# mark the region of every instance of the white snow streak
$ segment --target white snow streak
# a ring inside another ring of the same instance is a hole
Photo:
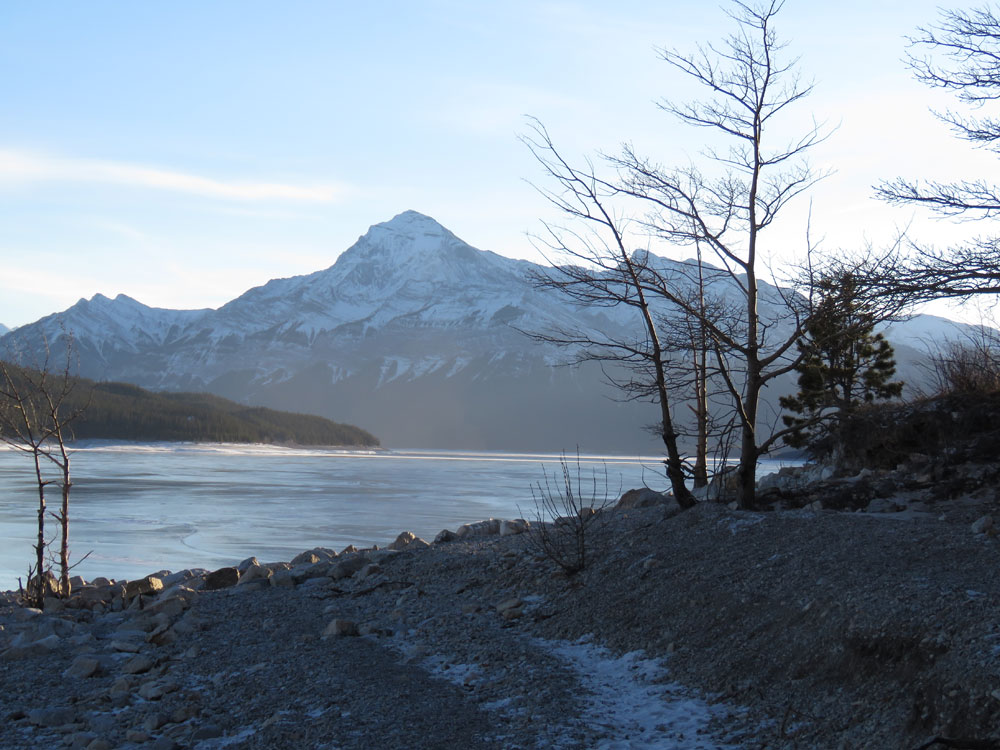
[[[721,705],[711,705],[678,684],[665,681],[666,670],[658,660],[644,658],[643,652],[632,652],[616,658],[606,649],[582,639],[575,642],[536,641],[539,645],[565,661],[578,673],[586,694],[582,695],[583,710],[580,719],[590,727],[606,732],[611,737],[596,743],[595,750],[723,750],[732,746],[719,743],[706,733],[709,719],[727,714],[729,709]]]

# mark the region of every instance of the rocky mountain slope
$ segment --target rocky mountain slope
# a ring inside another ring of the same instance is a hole
[[[391,447],[541,450],[573,449],[577,444],[586,451],[654,452],[662,448],[643,428],[657,420],[656,409],[647,404],[619,402],[599,366],[560,367],[567,353],[532,340],[517,330],[540,331],[571,327],[623,333],[638,328],[628,309],[610,308],[583,310],[554,293],[537,289],[532,280],[542,267],[473,248],[427,216],[409,210],[369,230],[329,268],[303,276],[273,280],[214,310],[171,310],[151,308],[122,294],[112,299],[99,294],[0,338],[20,351],[39,352],[68,331],[73,334],[83,377],[130,382],[151,389],[207,391],[245,403],[314,414],[365,427]],[[904,345],[898,348],[902,363],[920,361],[919,351]],[[918,341],[921,325],[911,322],[901,338]],[[776,290],[764,288],[763,311],[776,299]],[[660,258],[666,267],[682,264]]]

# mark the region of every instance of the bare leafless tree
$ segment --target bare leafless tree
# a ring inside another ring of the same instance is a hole
[[[781,116],[810,93],[812,86],[802,83],[796,72],[796,59],[782,60],[785,45],[779,41],[772,24],[784,4],[778,0],[753,3],[734,0],[730,14],[737,27],[720,45],[701,46],[689,54],[663,49],[662,60],[707,91],[705,100],[661,103],[662,109],[685,125],[703,129],[726,144],[720,148],[706,147],[706,169],[693,165],[682,168],[665,168],[626,145],[618,155],[604,157],[616,173],[612,179],[600,179],[590,163],[575,169],[563,159],[542,127],[529,143],[560,189],[546,195],[565,215],[599,227],[606,237],[596,243],[581,234],[550,231],[551,245],[584,263],[583,267],[564,267],[557,287],[586,304],[633,304],[644,313],[643,343],[650,350],[619,339],[608,350],[647,359],[656,369],[657,400],[663,415],[663,438],[668,451],[668,474],[677,495],[682,470],[675,446],[677,433],[662,361],[666,353],[652,314],[654,299],[695,322],[712,355],[712,369],[723,382],[740,429],[740,462],[736,471],[738,504],[750,508],[755,502],[755,472],[758,460],[784,437],[776,412],[767,420],[761,412],[762,392],[771,382],[793,371],[799,356],[796,345],[808,313],[808,296],[774,287],[766,298],[762,296],[763,236],[791,201],[814,185],[823,175],[812,170],[803,157],[826,136],[816,123],[789,141],[774,142],[773,131]],[[609,208],[625,201],[642,207],[639,223],[647,234],[676,246],[693,246],[713,257],[712,269],[700,261],[688,267],[686,280],[655,267],[648,254],[627,252],[623,218]],[[690,295],[690,290],[721,282],[735,290],[740,301],[723,315],[707,312],[700,295]]]
[[[691,472],[679,447],[684,430],[676,412],[677,405],[694,398],[696,443],[695,486],[707,483],[708,408],[706,403],[709,373],[705,350],[708,346],[704,326],[688,317],[658,289],[670,285],[672,295],[705,312],[712,307],[701,286],[691,286],[689,275],[668,272],[657,266],[657,258],[648,252],[630,250],[631,229],[641,224],[625,216],[615,202],[621,186],[599,177],[589,161],[582,169],[569,164],[541,123],[532,119],[529,133],[522,138],[543,168],[551,186],[538,189],[571,222],[567,227],[543,222],[544,233],[535,237],[537,245],[552,265],[535,278],[540,287],[559,291],[578,305],[591,308],[626,308],[634,313],[635,327],[620,329],[584,325],[526,332],[529,336],[570,349],[572,362],[600,362],[609,381],[629,399],[648,400],[656,404],[660,413],[656,428],[666,450],[666,475],[679,506],[689,508],[696,502],[686,484]]]
[[[908,62],[916,78],[931,87],[953,92],[961,103],[969,108],[986,112],[983,116],[970,116],[949,110],[935,113],[960,138],[985,151],[1000,155],[1000,119],[987,112],[1000,99],[1000,20],[993,8],[986,6],[970,10],[941,9],[937,25],[919,28],[910,41]],[[965,298],[980,294],[995,295],[1000,291],[1000,237],[985,236],[942,250],[912,242],[910,261],[895,267],[895,284],[924,299],[945,298]],[[891,204],[922,206],[941,216],[967,221],[1000,217],[1000,187],[983,179],[961,179],[951,182],[929,181],[901,177],[876,186],[876,195]]]
[[[46,535],[46,515],[55,518],[60,531],[58,562],[60,572],[58,593],[65,598],[70,592],[69,506],[71,486],[69,439],[71,424],[82,415],[86,405],[74,404],[72,398],[75,382],[70,373],[72,360],[72,338],[65,337],[65,364],[53,369],[47,346],[43,359],[32,367],[0,360],[0,440],[29,457],[32,461],[38,496],[37,513],[37,538],[34,546],[35,558],[29,570],[26,598],[34,606],[42,607],[48,591],[47,582],[48,565],[46,557],[48,542]],[[46,491],[51,486],[59,487],[60,501],[56,511],[49,510]]]
[[[623,178],[624,191],[649,205],[646,222],[649,231],[673,244],[705,247],[743,300],[735,325],[722,326],[682,300],[671,300],[705,323],[715,348],[716,367],[726,383],[740,426],[740,461],[737,471],[737,500],[742,508],[753,506],[757,460],[782,438],[783,431],[761,425],[761,393],[770,383],[795,368],[796,346],[807,309],[802,295],[777,291],[783,300],[763,313],[760,277],[766,257],[762,238],[790,202],[813,186],[824,174],[813,171],[804,158],[807,151],[826,137],[821,127],[815,123],[790,141],[775,141],[773,131],[781,116],[810,93],[813,87],[802,82],[796,71],[796,59],[783,60],[784,44],[777,37],[773,23],[783,4],[775,0],[758,4],[736,1],[730,14],[738,28],[719,45],[700,46],[690,55],[667,49],[661,52],[665,62],[706,90],[706,99],[689,102],[662,101],[662,109],[685,125],[707,130],[726,145],[706,150],[707,167],[666,168],[627,147],[613,160]]]

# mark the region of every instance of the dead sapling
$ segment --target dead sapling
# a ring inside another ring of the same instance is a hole
[[[529,540],[538,553],[555,563],[569,576],[584,570],[593,556],[599,529],[609,518],[608,509],[613,505],[620,493],[612,495],[609,488],[607,465],[603,464],[603,478],[595,468],[586,478],[578,452],[572,465],[563,453],[561,457],[559,474],[551,475],[543,469],[543,479],[531,487],[535,510],[535,521],[529,529]]]

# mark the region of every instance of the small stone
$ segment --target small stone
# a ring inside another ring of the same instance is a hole
[[[49,727],[57,727],[73,723],[75,717],[75,713],[71,708],[65,707],[54,707],[50,708],[36,709],[28,712],[28,721],[36,726]]]
[[[988,534],[994,527],[994,521],[991,515],[984,515],[977,520],[972,524],[971,529],[974,534]]]
[[[139,654],[128,661],[122,668],[123,673],[128,674],[143,674],[153,668],[156,664],[155,660],[149,656],[144,654]]]
[[[143,723],[144,729],[148,732],[154,732],[163,726],[169,721],[167,717],[159,713],[154,713],[147,716]]]
[[[126,731],[126,742],[145,743],[150,739],[150,735],[144,731],[134,729]]]
[[[204,581],[203,589],[207,591],[217,590],[233,586],[238,583],[240,576],[239,570],[235,567],[225,567],[212,572],[206,575]]]
[[[525,533],[530,527],[530,523],[523,519],[513,519],[509,520],[504,520],[500,522],[499,531],[500,536],[507,536]]]
[[[76,657],[69,668],[64,671],[62,675],[64,679],[70,679],[72,678],[81,679],[90,677],[96,674],[100,669],[100,663],[97,659],[90,656],[81,655]]]
[[[223,733],[222,729],[218,726],[214,724],[206,724],[193,731],[190,737],[192,741],[199,741],[221,737]]]
[[[125,589],[124,598],[127,601],[131,601],[136,596],[156,593],[163,589],[163,584],[161,579],[154,576],[147,576],[146,578],[128,582]]]
[[[502,615],[506,610],[521,608],[524,604],[523,600],[515,597],[503,601],[496,605],[496,611]]]
[[[111,648],[118,652],[131,653],[138,653],[142,647],[142,643],[134,640],[113,640],[111,644]]]
[[[110,743],[103,739],[100,738],[93,740],[90,744],[86,746],[86,750],[111,750],[112,747]]]
[[[177,685],[170,682],[149,681],[140,686],[138,691],[138,695],[147,700],[157,700],[168,694],[177,690]]]
[[[434,544],[447,543],[455,540],[458,538],[456,534],[448,529],[444,529],[437,534],[434,539]]]
[[[249,557],[241,562],[236,566],[241,576],[247,572],[247,570],[253,567],[259,567],[261,562],[255,557]]]
[[[310,550],[301,553],[291,560],[291,565],[296,566],[306,564],[314,564],[320,562],[321,558],[312,551]]]
[[[334,619],[326,628],[323,633],[323,637],[340,636],[358,636],[360,633],[357,625],[354,621],[342,619]]]

